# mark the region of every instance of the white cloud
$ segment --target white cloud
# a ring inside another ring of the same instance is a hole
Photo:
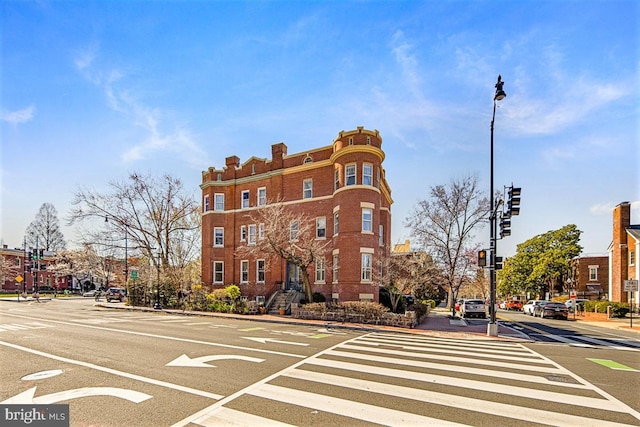
[[[605,202],[607,203],[596,204],[591,206],[589,210],[592,214],[599,216],[604,215],[612,215],[614,208],[622,202],[615,203],[611,202]],[[631,220],[632,224],[636,223],[640,223],[640,200],[630,202],[631,206]]]
[[[26,123],[32,120],[35,114],[36,108],[32,105],[20,110],[12,111],[2,110],[2,120],[9,123],[15,124],[19,124]]]

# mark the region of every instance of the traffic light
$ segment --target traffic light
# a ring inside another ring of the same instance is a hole
[[[510,186],[508,192],[507,211],[510,217],[511,216],[519,215],[520,198],[521,192],[521,188]]]
[[[37,260],[38,258],[38,250],[36,249],[32,249],[32,258],[33,260]]]
[[[478,253],[478,266],[481,267],[486,267],[487,265],[487,257],[486,259],[487,254],[486,250],[480,250]]]
[[[44,259],[44,249],[40,249],[39,252],[39,259],[42,260]]]
[[[503,266],[503,258],[501,257],[496,256],[496,260],[495,267],[496,270],[501,270]]]
[[[511,228],[510,230],[511,225],[511,221],[509,217],[501,217],[500,222],[500,237],[503,238],[511,235]]]
[[[33,259],[33,254],[32,252],[28,252],[28,260],[30,263]]]

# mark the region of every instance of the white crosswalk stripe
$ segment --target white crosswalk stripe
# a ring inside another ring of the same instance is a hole
[[[544,334],[531,335],[542,341],[549,341],[549,340],[566,344],[577,347],[594,348],[606,347],[610,349],[640,352],[640,341],[613,339],[602,337],[596,337],[585,335],[566,335]]]
[[[46,324],[38,322],[27,322],[25,323],[16,323],[6,324],[0,325],[0,332],[9,331],[18,331],[36,329],[50,328],[55,327],[50,324]]]
[[[211,406],[178,425],[222,426],[291,425],[306,425],[308,420],[287,417],[288,410],[273,410],[267,415],[251,408],[277,405],[280,409],[289,407],[293,411],[305,408],[324,417],[336,417],[332,424],[344,424],[345,417],[378,424],[395,426],[483,424],[477,416],[493,417],[494,421],[510,424],[534,422],[541,425],[587,425],[610,426],[639,425],[640,415],[636,411],[548,359],[520,344],[479,339],[471,340],[405,335],[379,332],[352,339],[304,360]],[[372,403],[387,400],[408,402],[398,406]],[[467,415],[477,413],[476,418],[460,418],[460,410]],[[596,414],[603,419],[591,418],[585,414]],[[437,412],[426,408],[442,407]],[[248,408],[245,413],[239,407]]]

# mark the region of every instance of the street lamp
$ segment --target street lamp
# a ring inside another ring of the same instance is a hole
[[[487,328],[487,336],[498,336],[498,327],[496,317],[496,271],[497,241],[496,236],[497,212],[497,208],[494,204],[494,125],[497,101],[504,99],[507,96],[503,89],[503,82],[500,75],[499,75],[495,86],[496,90],[493,101],[493,114],[490,129],[491,133],[490,144],[490,234],[490,262],[489,266],[490,284],[490,321]]]
[[[154,309],[159,310],[161,309],[160,298],[160,270],[161,254],[159,251],[157,254],[157,283],[156,296],[156,300],[154,305]]]

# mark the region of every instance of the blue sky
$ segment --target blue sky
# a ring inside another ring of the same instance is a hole
[[[392,243],[411,237],[402,224],[418,200],[428,198],[429,187],[475,173],[488,193],[490,125],[497,74],[502,74],[507,98],[499,103],[495,123],[495,187],[513,184],[522,188],[521,215],[512,220],[512,236],[498,242],[499,255],[512,256],[518,244],[536,235],[574,222],[583,232],[581,243],[585,253],[605,253],[612,237],[612,208],[622,201],[633,201],[632,223],[640,223],[639,162],[639,32],[640,3],[634,0],[578,1],[70,1],[3,1],[1,7],[1,229],[0,238],[11,247],[21,246],[25,230],[45,201],[54,205],[64,226],[75,191],[82,186],[106,191],[109,180],[123,180],[131,172],[176,175],[199,200],[201,172],[211,166],[223,168],[227,156],[238,155],[243,163],[252,156],[270,158],[271,143],[286,142],[290,154],[330,144],[340,131],[362,127],[380,130],[386,155],[384,164],[393,199]],[[76,240],[75,230],[65,226],[61,229],[70,245]],[[477,236],[478,242],[488,242],[487,227]]]

